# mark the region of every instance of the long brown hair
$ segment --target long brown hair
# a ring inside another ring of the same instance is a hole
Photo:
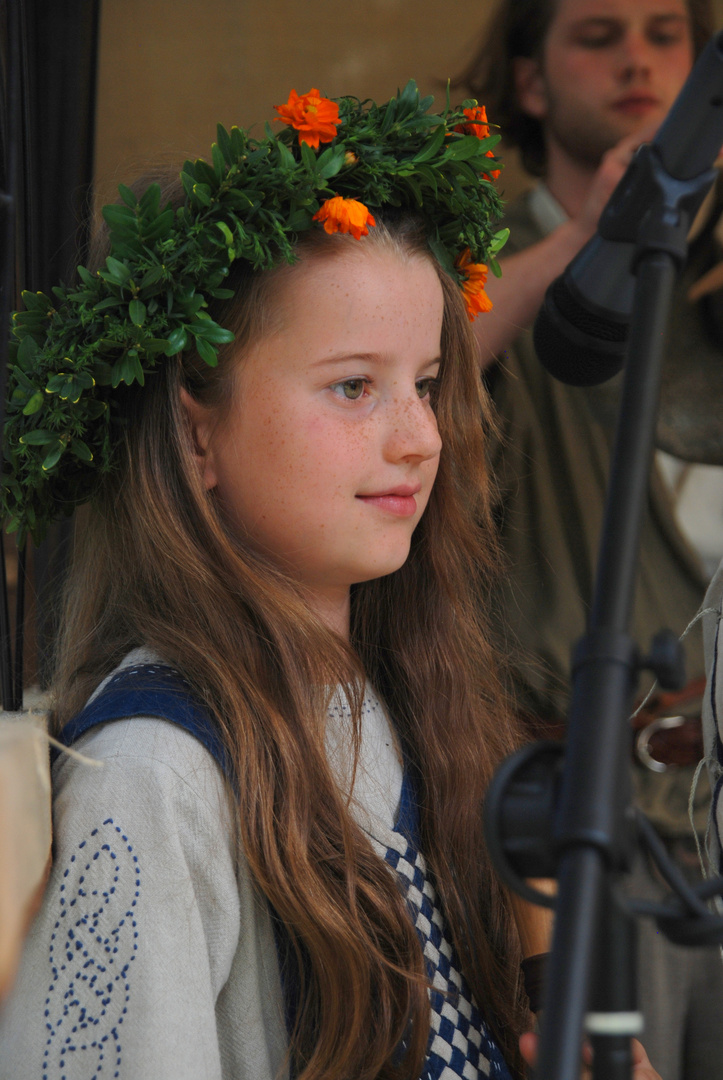
[[[531,175],[542,176],[546,167],[546,152],[542,123],[521,109],[518,102],[514,74],[514,59],[518,57],[541,59],[546,37],[556,11],[557,0],[500,0],[484,29],[473,57],[452,85],[472,95],[485,105],[490,120],[499,125],[507,145],[519,147],[523,165]],[[711,0],[686,0],[690,21],[694,55],[698,55],[714,32],[714,21]]]
[[[489,415],[479,380],[474,343],[458,287],[438,268],[445,302],[440,383],[436,409],[443,445],[437,480],[405,565],[394,574],[352,588],[350,647],[319,621],[292,579],[229,529],[198,473],[179,390],[184,386],[203,401],[220,401],[248,341],[257,341],[272,314],[278,275],[303,273],[303,259],[329,257],[359,242],[346,237],[326,237],[319,230],[300,245],[301,265],[256,275],[235,274],[236,296],[219,318],[237,334],[213,372],[190,353],[168,361],[141,392],[129,394],[116,465],[91,509],[69,584],[56,683],[56,728],[81,708],[92,690],[134,646],[146,645],[183,673],[215,717],[236,771],[239,841],[257,885],[287,928],[305,978],[290,1054],[302,1078],[416,1078],[421,1070],[429,1029],[429,1003],[422,951],[397,883],[354,820],[329,768],[324,740],[329,687],[343,686],[351,706],[358,745],[365,677],[381,692],[405,748],[419,797],[423,846],[465,975],[514,1069],[519,1025],[518,948],[507,905],[486,857],[480,811],[493,768],[517,744],[485,618],[486,599],[497,565],[483,444]],[[378,225],[362,243],[391,244],[402,258],[432,258],[414,224],[404,219]],[[410,1045],[401,1062],[397,1051],[404,1037]]]

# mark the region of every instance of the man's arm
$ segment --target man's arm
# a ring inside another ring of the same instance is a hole
[[[593,175],[588,193],[577,214],[571,214],[570,219],[539,242],[524,250],[500,260],[503,273],[500,279],[490,277],[485,288],[494,306],[492,312],[475,320],[474,329],[480,348],[480,358],[483,369],[492,363],[517,337],[521,331],[532,325],[543,300],[547,287],[565,268],[594,233],[601,213],[628,165],[637,146],[653,136],[654,129],[647,130],[627,137],[605,154],[598,169]],[[549,184],[552,193],[566,210],[572,209],[563,192],[550,179]]]

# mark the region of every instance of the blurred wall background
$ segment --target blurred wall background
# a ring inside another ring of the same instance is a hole
[[[337,0],[318,0],[312,5],[290,0],[102,0],[101,14],[96,143],[96,203],[113,200],[117,183],[139,175],[151,160],[180,165],[185,157],[208,156],[217,123],[262,126],[275,115],[271,106],[286,101],[291,87],[302,93],[315,86],[326,96],[352,94],[384,101],[413,76],[422,90],[444,101],[446,79],[459,71],[468,58],[492,5],[490,0],[367,0],[362,4],[346,4]]]
[[[96,206],[115,199],[117,183],[140,175],[151,161],[179,165],[185,157],[208,156],[217,123],[260,126],[274,116],[272,105],[285,102],[292,87],[302,94],[313,86],[329,97],[347,93],[384,101],[413,76],[423,91],[443,100],[445,79],[458,73],[471,55],[495,0],[370,0],[349,5],[337,0],[318,0],[312,5],[294,0],[115,0],[102,0],[101,14],[95,164]],[[506,198],[513,198],[529,183],[512,151],[504,151],[505,168],[498,185]],[[723,0],[715,0],[719,24],[723,26]]]

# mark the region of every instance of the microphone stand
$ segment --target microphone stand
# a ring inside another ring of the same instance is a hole
[[[524,877],[557,876],[559,881],[554,935],[543,1004],[537,1080],[580,1080],[582,1032],[586,1029],[593,1042],[595,1080],[624,1080],[632,1074],[630,1036],[640,1034],[643,1021],[635,1007],[635,918],[617,886],[630,866],[635,845],[628,719],[640,668],[651,668],[665,688],[681,687],[685,680],[680,647],[666,630],[654,637],[650,656],[642,658],[628,632],[633,600],[642,517],[647,501],[666,322],[676,275],[687,254],[687,236],[694,213],[716,176],[712,168],[685,180],[671,177],[654,145],[641,147],[600,220],[600,236],[630,246],[630,269],[635,278],[634,301],[621,403],[614,445],[589,629],[574,650],[572,693],[566,753],[549,742],[527,749],[505,762],[491,785],[486,804],[486,830],[491,856],[504,880],[533,903],[546,900],[523,882]],[[683,903],[655,911],[664,930],[681,942],[696,919],[688,941],[723,940],[723,919],[710,915],[696,894],[682,886]],[[723,878],[708,884],[706,895],[723,891]],[[723,103],[709,95],[711,107]]]
[[[545,1080],[579,1080],[581,1035],[587,1011],[612,1017],[614,1048],[600,1034],[606,1022],[590,1032],[596,1036],[595,1075],[621,1079],[631,1075],[629,1036],[642,1030],[634,1008],[635,990],[611,968],[613,959],[635,935],[631,920],[612,896],[612,883],[629,864],[629,809],[632,799],[630,772],[630,732],[625,720],[630,715],[640,662],[635,644],[627,634],[632,605],[642,516],[647,500],[665,329],[676,273],[675,256],[652,247],[639,258],[628,356],[611,471],[589,630],[577,647],[573,662],[573,684],[566,762],[554,834],[559,856],[559,888],[552,953],[549,966],[537,1076]],[[610,978],[591,980],[596,951],[606,957],[595,973],[598,977],[606,967]],[[607,928],[602,942],[603,914]]]

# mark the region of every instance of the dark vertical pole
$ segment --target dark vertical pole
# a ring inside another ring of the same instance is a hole
[[[0,136],[2,140],[0,156],[0,229],[2,265],[0,269],[0,432],[3,424],[7,381],[9,313],[14,305],[16,258],[17,184],[20,135],[21,84],[20,66],[21,46],[21,8],[18,0],[0,4],[0,40],[3,72],[0,87],[2,102]],[[0,535],[0,688],[3,709],[15,711],[22,707],[22,688],[18,691],[14,680],[4,543]],[[0,441],[0,469],[2,465],[2,445]]]
[[[26,12],[24,129],[22,221],[19,225],[26,257],[25,273],[21,277],[26,288],[50,293],[53,285],[70,279],[88,239],[87,226],[92,188],[97,58],[100,0],[24,0]],[[53,646],[57,628],[58,600],[70,545],[71,525],[66,521],[52,528],[47,539],[33,554],[37,594],[37,637],[40,682],[45,686],[50,675]]]

